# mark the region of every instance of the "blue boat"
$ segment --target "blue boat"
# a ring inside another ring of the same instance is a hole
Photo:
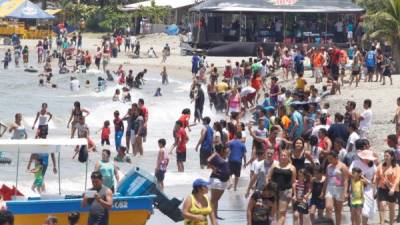
[[[178,207],[182,201],[174,199],[170,200],[162,193],[158,189],[155,182],[154,177],[138,168],[134,168],[125,176],[118,186],[117,192],[113,197],[113,206],[110,212],[110,225],[145,225],[153,212],[153,206],[157,207],[165,214],[175,221],[182,221],[182,214]],[[30,225],[34,221],[45,221],[50,215],[58,218],[58,225],[68,225],[67,215],[71,212],[80,212],[81,216],[81,221],[87,221],[88,215],[88,208],[81,208],[82,196],[75,196],[61,195],[61,188],[57,195],[43,195],[37,198],[31,198],[20,200],[16,199],[10,201],[6,201],[7,208],[15,214],[15,225]],[[0,150],[4,152],[18,152],[17,167],[19,169],[20,153],[58,153],[58,157],[60,157],[62,147],[68,146],[87,145],[87,139],[29,139],[25,140],[0,140]],[[17,168],[16,188],[18,188],[18,170]]]

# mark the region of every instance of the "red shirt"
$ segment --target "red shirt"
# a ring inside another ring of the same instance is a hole
[[[148,119],[148,113],[149,115],[147,107],[143,106],[142,105],[141,109],[143,113],[145,121],[146,120]]]
[[[181,121],[183,125],[183,128],[185,128],[189,126],[190,115],[188,114],[182,114],[180,118],[179,117],[179,121]]]
[[[110,132],[110,128],[108,127],[103,127],[101,135],[102,140],[103,139],[109,139]]]
[[[182,127],[177,131],[176,136],[178,140],[177,147],[177,152],[184,153],[182,152],[186,152],[186,144],[188,140],[187,134],[186,133],[185,128]]]
[[[340,57],[342,53],[341,54],[341,50],[337,49],[336,49],[332,51],[331,56],[331,63],[335,65],[338,65],[340,61]]]

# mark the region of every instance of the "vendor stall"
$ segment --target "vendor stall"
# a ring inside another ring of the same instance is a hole
[[[234,41],[271,43],[278,42],[290,44],[299,43],[346,43],[355,38],[360,18],[365,10],[355,4],[350,0],[248,0],[244,1],[240,0],[209,0],[191,8],[193,22],[200,28],[200,32],[195,32],[196,42],[200,43],[217,41],[222,42],[230,42]]]
[[[0,0],[0,18],[3,18],[0,22],[0,35],[6,36],[10,36],[14,33],[18,35],[22,38],[37,39],[41,39],[52,35],[49,21],[55,18],[54,16],[44,11],[38,6],[28,0]]]

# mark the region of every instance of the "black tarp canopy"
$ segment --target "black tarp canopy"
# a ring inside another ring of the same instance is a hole
[[[209,12],[232,13],[236,12],[239,13],[250,13],[277,12],[310,13],[361,13],[365,11],[364,9],[354,3],[350,0],[208,0],[190,9],[192,11]]]

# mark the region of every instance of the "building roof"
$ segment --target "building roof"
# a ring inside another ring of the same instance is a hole
[[[255,13],[260,12],[303,12],[334,13],[360,13],[365,11],[364,9],[354,3],[350,0],[245,0],[247,1],[239,0],[208,0],[195,6],[190,9],[191,11],[212,12],[242,12],[246,13],[251,12]]]
[[[155,5],[159,6],[163,6],[170,7],[173,9],[177,9],[180,8],[194,5],[202,1],[200,0],[177,0],[173,1],[169,0],[153,0],[155,1]],[[137,3],[125,5],[121,10],[126,11],[133,11],[138,9],[141,7],[146,7],[151,6],[151,0],[146,0],[148,1],[145,1]]]

